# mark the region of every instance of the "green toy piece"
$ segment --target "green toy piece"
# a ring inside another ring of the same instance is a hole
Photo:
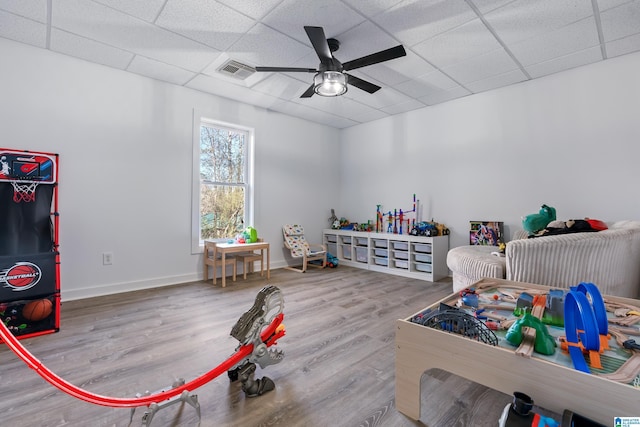
[[[554,354],[556,345],[554,338],[551,336],[546,327],[541,320],[529,313],[526,313],[511,326],[507,332],[505,337],[508,342],[515,346],[519,346],[523,339],[522,327],[532,327],[536,332],[534,347],[534,351],[546,355],[550,355]]]
[[[257,230],[253,227],[250,226],[246,228],[245,233],[247,234],[248,238],[246,238],[246,242],[249,243],[253,243],[257,242],[258,238]]]

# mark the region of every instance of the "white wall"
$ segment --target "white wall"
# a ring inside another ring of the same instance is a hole
[[[281,227],[286,222],[303,223],[310,235],[320,237],[339,189],[339,168],[333,160],[338,148],[339,130],[243,104],[2,39],[0,40],[0,147],[60,153],[60,241],[63,300],[196,280],[202,276],[202,254],[192,255],[190,250],[192,151],[192,109],[210,113],[212,118],[254,128],[256,137],[255,183],[256,187],[255,225],[261,237],[272,243],[271,267],[284,266]],[[113,252],[113,266],[102,266],[102,254],[105,250]]]
[[[353,221],[374,220],[376,203],[386,209],[411,209],[413,192],[421,201],[425,219],[433,218],[452,228],[451,246],[467,244],[468,220],[504,220],[508,235],[520,225],[520,216],[537,211],[542,202],[557,208],[559,219],[592,217],[610,221],[640,218],[640,203],[635,186],[640,180],[640,120],[640,54],[632,54],[558,74],[339,131],[324,126],[5,40],[0,38],[0,146],[60,153],[60,208],[63,300],[194,280],[201,277],[201,255],[190,254],[192,110],[210,112],[213,118],[254,128],[256,133],[256,226],[261,236],[272,243],[272,267],[284,266],[286,252],[282,249],[281,224],[303,222],[310,236],[320,239],[320,230],[326,226],[330,208]],[[114,265],[102,266],[102,252],[114,252]]]
[[[383,204],[383,210],[410,209],[413,192],[423,202],[424,218],[447,224],[452,231],[450,247],[468,244],[468,220],[497,220],[506,222],[508,238],[521,224],[521,216],[535,212],[545,203],[556,208],[559,220],[589,217],[610,221],[640,218],[640,200],[637,187],[640,175],[640,52],[493,91],[479,94],[420,110],[347,129],[342,132],[342,181],[340,210],[337,214],[358,222],[375,219],[376,204]]]

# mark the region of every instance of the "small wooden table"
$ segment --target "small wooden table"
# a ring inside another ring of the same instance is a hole
[[[264,259],[264,253],[266,250],[266,267],[267,279],[270,279],[270,246],[268,242],[244,243],[222,243],[213,241],[205,240],[205,254],[207,253],[207,249],[215,247],[215,253],[220,253],[221,257],[221,264],[224,268],[225,265],[226,255],[230,253],[245,252],[260,250]],[[217,265],[213,264],[213,284],[215,285],[217,281]],[[222,282],[221,286],[226,287],[226,276],[222,270]],[[204,268],[206,269],[207,265],[205,264]]]

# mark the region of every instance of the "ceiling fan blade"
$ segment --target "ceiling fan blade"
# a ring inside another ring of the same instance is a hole
[[[309,98],[314,95],[314,86],[313,84],[299,97],[302,98]]]
[[[315,69],[308,68],[288,67],[265,67],[259,66],[254,68],[258,72],[301,72],[316,73],[319,72]]]
[[[398,58],[406,55],[406,51],[402,45],[398,45],[398,46],[365,56],[342,64],[343,70],[347,71],[382,62]]]
[[[322,64],[327,65],[332,64],[333,60],[332,54],[327,41],[324,31],[322,27],[306,26],[304,28]]]
[[[372,94],[381,89],[381,87],[352,75],[350,74],[344,73],[347,77],[347,83],[367,92]]]

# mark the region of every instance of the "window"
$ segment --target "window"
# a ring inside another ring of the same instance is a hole
[[[194,129],[194,159],[193,220],[194,224],[192,240],[194,252],[199,251],[205,239],[230,239],[252,223],[253,216],[252,207],[252,172],[253,134],[252,130],[238,126],[226,124],[201,117]]]

